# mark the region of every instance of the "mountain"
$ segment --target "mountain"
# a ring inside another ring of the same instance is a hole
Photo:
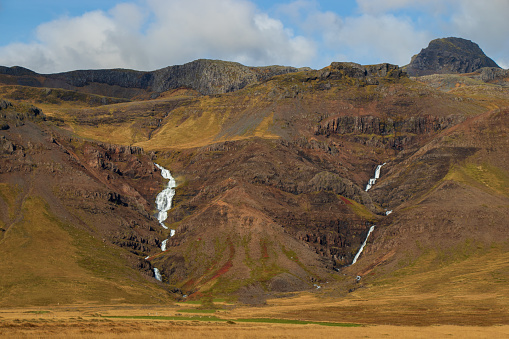
[[[201,59],[183,65],[171,66],[154,71],[146,72],[123,69],[81,70],[54,74],[39,74],[21,67],[0,67],[0,83],[15,85],[54,88],[60,88],[70,90],[76,90],[80,92],[125,98],[155,98],[166,91],[183,87],[195,90],[201,94],[206,95],[220,94],[237,90],[256,82],[263,81],[276,75],[299,71],[297,68],[281,66],[249,67],[237,63],[214,60]]]
[[[325,291],[324,297],[340,296],[357,289],[400,292],[400,281],[426,273],[426,289],[413,281],[414,293],[426,293],[437,287],[438,271],[468,262],[469,274],[451,269],[443,281],[455,293],[477,293],[486,278],[488,294],[503,295],[509,266],[502,260],[507,253],[506,232],[509,207],[509,180],[507,146],[509,95],[502,72],[482,79],[483,70],[463,77],[459,86],[443,86],[423,78],[410,79],[400,67],[388,64],[368,65],[335,62],[320,70],[303,69],[254,80],[245,86],[220,94],[204,95],[184,76],[176,76],[175,83],[188,84],[139,100],[108,96],[113,88],[127,90],[115,81],[92,82],[99,95],[66,89],[15,85],[20,78],[34,75],[24,69],[4,69],[0,118],[1,157],[0,176],[1,251],[4,258],[0,274],[10,279],[1,281],[0,304],[7,305],[89,302],[163,303],[173,299],[219,296],[261,305],[268,296],[284,296],[293,291]],[[165,229],[156,220],[155,196],[167,185],[154,162],[171,171],[177,185]],[[458,75],[437,75],[440,84],[456,84]],[[220,73],[237,74],[237,65],[212,61],[225,67]],[[154,278],[154,267],[161,271],[161,283]],[[200,82],[208,76],[206,69],[198,71]],[[93,294],[102,285],[107,286],[99,297]],[[13,298],[23,288],[23,300]],[[367,184],[375,177],[379,177],[368,191]]]
[[[411,76],[418,76],[434,74],[465,73],[470,73],[478,70],[484,67],[500,68],[493,60],[486,56],[479,46],[472,41],[460,38],[450,37],[448,38],[436,39],[431,41],[427,48],[421,50],[421,52],[413,57],[409,65],[405,66],[405,71]]]

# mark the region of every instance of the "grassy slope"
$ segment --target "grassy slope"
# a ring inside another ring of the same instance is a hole
[[[85,232],[80,230],[57,219],[48,206],[41,198],[29,195],[23,200],[19,210],[14,206],[13,201],[19,198],[8,185],[2,185],[2,197],[8,197],[9,209],[16,208],[18,214],[0,241],[0,255],[3,259],[0,264],[0,274],[2,281],[0,288],[0,303],[5,306],[40,305],[63,303],[78,303],[94,301],[105,303],[127,302],[150,303],[166,299],[165,293],[147,281],[141,274],[128,267],[119,250],[105,245]]]

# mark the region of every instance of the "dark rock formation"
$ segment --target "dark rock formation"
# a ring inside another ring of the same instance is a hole
[[[123,69],[81,70],[52,74],[41,75],[21,67],[0,67],[0,74],[20,77],[17,84],[26,86],[60,88],[70,90],[75,90],[95,84],[114,86],[130,89],[141,89],[156,94],[169,90],[183,87],[195,90],[205,95],[212,95],[235,91],[253,83],[266,80],[274,76],[299,71],[298,68],[282,66],[250,67],[233,62],[201,59],[181,65],[172,66],[149,72]],[[92,88],[89,92],[97,91]],[[44,77],[44,81],[37,80]]]
[[[375,85],[379,83],[378,78],[384,77],[398,79],[406,74],[396,65],[385,63],[373,65],[362,65],[350,62],[333,62],[327,69],[326,67],[320,76],[320,80],[336,80],[347,77],[358,79],[363,81],[371,85]]]
[[[172,88],[186,87],[194,89],[205,95],[225,93],[235,91],[255,82],[266,80],[274,76],[298,71],[298,68],[280,66],[254,67],[248,67],[238,63],[212,60],[198,60],[182,65],[176,66],[172,66],[152,72],[152,89],[156,92],[162,92]]]
[[[11,67],[0,66],[0,74],[15,76],[25,76],[29,75],[33,76],[38,74],[26,68],[25,68],[17,66]]]
[[[316,129],[315,134],[319,135],[335,133],[340,134],[366,134],[387,135],[397,133],[401,133],[424,134],[439,131],[458,123],[461,119],[455,116],[439,117],[428,115],[429,116],[411,117],[407,119],[402,119],[382,118],[371,116],[344,116],[327,120],[321,123]]]
[[[485,82],[493,83],[505,87],[509,86],[509,80],[508,82],[509,74],[509,70],[499,68],[491,67],[485,67],[480,70],[480,74],[476,77]]]
[[[460,38],[448,37],[450,38],[436,39],[430,42],[427,48],[422,49],[420,53],[413,57],[411,63],[405,67],[405,71],[412,76],[418,76],[434,74],[466,73],[470,73],[485,67],[491,67],[500,68],[493,60],[486,56],[479,46],[474,42]]]

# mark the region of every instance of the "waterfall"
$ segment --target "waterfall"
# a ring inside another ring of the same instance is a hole
[[[164,222],[167,218],[167,212],[172,206],[172,200],[175,194],[175,190],[176,184],[175,180],[171,174],[170,171],[157,164],[154,165],[161,170],[161,174],[164,178],[169,180],[166,188],[157,195],[156,200],[156,206],[159,212],[157,217],[159,222],[163,228],[168,229]],[[176,230],[171,230],[171,236],[173,236]]]
[[[354,264],[355,264],[363,250],[366,244],[369,237],[369,236],[374,229],[375,227],[375,225],[374,225],[372,226],[371,226],[365,239],[359,250],[355,256],[350,266]]]
[[[169,228],[163,223],[167,218],[167,211],[171,209],[172,205],[172,200],[175,194],[176,181],[171,174],[170,171],[157,164],[154,165],[161,170],[161,174],[163,178],[168,180],[167,187],[162,190],[156,197],[156,205],[158,212],[157,218],[160,224],[165,230]],[[153,268],[155,277],[157,280],[162,282],[162,277],[159,268]],[[166,251],[167,243],[168,239],[165,239],[161,244],[161,251]],[[171,237],[175,235],[175,230],[171,229],[170,232]],[[145,258],[148,259],[149,257]]]
[[[158,269],[154,267],[154,273],[155,277],[157,280],[162,282],[162,277],[159,270]]]
[[[366,192],[375,184],[376,180],[380,178],[380,171],[382,167],[383,166],[387,163],[385,162],[382,164],[377,166],[376,170],[375,171],[374,178],[369,179],[369,181],[365,189]]]

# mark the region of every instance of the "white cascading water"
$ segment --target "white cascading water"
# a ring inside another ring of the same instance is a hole
[[[172,200],[175,194],[175,190],[176,184],[175,180],[171,174],[170,171],[157,164],[154,165],[161,170],[161,174],[164,178],[169,180],[166,188],[157,195],[156,200],[156,206],[159,212],[157,218],[163,228],[168,229],[164,222],[167,218],[167,211],[171,208],[172,204]],[[175,235],[175,230],[171,230],[171,236]]]
[[[375,171],[374,178],[369,179],[369,181],[365,189],[366,193],[376,182],[376,180],[380,178],[380,171],[382,167],[383,166],[387,163],[385,162],[382,164],[377,166],[376,170]]]
[[[166,251],[166,246],[168,239],[164,240],[161,244],[161,251]]]
[[[156,268],[152,269],[154,270],[154,273],[155,277],[157,280],[162,282],[162,277],[159,270]]]
[[[156,200],[156,207],[159,211],[157,217],[160,224],[164,229],[168,229],[164,222],[167,218],[167,211],[171,209],[172,205],[172,200],[175,194],[175,190],[176,184],[175,180],[171,174],[170,171],[157,164],[154,165],[161,170],[162,177],[168,180],[168,184],[166,188],[157,195]],[[158,281],[162,281],[162,277],[159,269],[154,267],[153,269],[155,277]],[[161,244],[161,251],[166,251],[167,243],[168,239],[165,239]],[[170,232],[171,237],[175,235],[175,230],[171,229]],[[148,259],[149,257],[145,258]]]
[[[355,264],[363,250],[366,244],[369,237],[369,236],[374,229],[375,227],[375,225],[371,226],[365,239],[365,240],[361,246],[359,250],[355,256],[351,264],[349,265],[351,265]]]

